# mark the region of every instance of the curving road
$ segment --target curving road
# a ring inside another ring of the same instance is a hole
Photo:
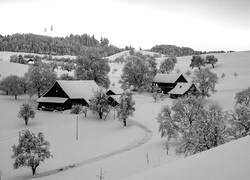
[[[99,161],[110,157],[124,152],[129,151],[140,146],[144,144],[150,140],[152,136],[152,131],[149,129],[144,125],[135,121],[130,120],[128,123],[128,125],[132,125],[137,126],[137,127],[143,129],[145,133],[144,137],[135,142],[125,146],[112,152],[107,153],[88,159],[84,160],[80,162],[71,164],[55,169],[54,169],[40,173],[35,176],[30,176],[23,179],[29,179],[38,178],[51,175],[65,171],[78,167],[83,166]]]

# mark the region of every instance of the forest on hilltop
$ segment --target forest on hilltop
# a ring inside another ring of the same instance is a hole
[[[58,55],[74,55],[76,56],[86,54],[87,51],[92,51],[93,49],[98,52],[103,57],[111,55],[123,50],[113,45],[109,44],[109,39],[101,37],[99,41],[93,35],[91,36],[87,34],[79,35],[74,35],[72,34],[68,36],[64,37],[53,37],[41,35],[29,34],[14,34],[5,36],[0,35],[0,51],[11,51],[18,52],[35,53],[39,54]]]
[[[154,45],[156,46],[152,47],[150,51],[160,53],[169,56],[177,56],[175,57],[182,56],[198,55],[202,54],[217,53],[224,53],[226,52],[222,50],[218,51],[198,51],[191,49],[193,48],[185,47],[180,47],[173,45]],[[229,51],[232,52],[234,51]]]

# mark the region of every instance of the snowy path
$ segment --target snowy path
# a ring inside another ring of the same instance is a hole
[[[128,126],[134,125],[135,126],[142,129],[145,133],[144,137],[136,141],[135,142],[125,146],[115,151],[103,154],[80,162],[71,164],[69,165],[54,169],[48,171],[42,172],[33,177],[34,176],[30,176],[23,179],[27,179],[38,178],[55,174],[61,172],[69,170],[73,168],[74,168],[87,165],[104,159],[108,158],[112,156],[117,155],[124,152],[129,151],[138,147],[144,144],[150,140],[152,136],[152,131],[142,124],[135,121],[130,120],[128,123]]]

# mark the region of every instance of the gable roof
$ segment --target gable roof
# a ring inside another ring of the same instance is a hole
[[[92,80],[57,80],[57,82],[61,87],[65,93],[70,97],[68,98],[74,99],[78,99],[83,98],[87,101],[91,98],[93,97],[95,90],[96,92],[99,88],[97,84]]]
[[[159,74],[158,72],[154,78],[153,82],[166,83],[175,83],[181,75],[182,76],[184,75],[175,73],[169,74]]]
[[[171,94],[182,95],[186,93],[192,86],[193,86],[197,87],[192,83],[177,83],[177,84],[172,90],[167,93]]]

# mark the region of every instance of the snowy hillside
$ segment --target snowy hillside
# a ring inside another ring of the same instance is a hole
[[[250,162],[250,136],[237,140],[231,142],[220,146],[205,152],[200,153],[165,165],[134,176],[128,178],[124,178],[124,180],[164,180],[168,179],[173,180],[237,180],[249,180],[250,176],[250,170],[249,172]]]
[[[165,144],[165,140],[161,138],[158,129],[158,124],[156,118],[163,105],[171,105],[173,100],[169,98],[155,103],[150,93],[143,93],[139,94],[135,93],[134,96],[136,110],[133,117],[129,118],[129,124],[127,128],[122,127],[122,123],[118,121],[114,114],[113,109],[106,121],[99,121],[95,115],[89,112],[87,118],[81,116],[79,120],[79,141],[75,141],[75,133],[76,117],[67,113],[38,111],[35,119],[31,120],[28,127],[25,126],[23,121],[17,118],[17,113],[21,104],[28,101],[34,101],[25,96],[20,96],[16,102],[13,97],[9,96],[0,95],[0,114],[2,114],[0,121],[0,169],[3,174],[1,178],[5,180],[14,179],[16,180],[32,178],[30,168],[13,169],[13,163],[11,146],[17,142],[18,134],[19,131],[27,128],[35,132],[43,131],[46,138],[51,144],[51,150],[54,157],[43,163],[39,167],[37,171],[39,179],[44,180],[65,180],[69,179],[80,180],[84,179],[91,180],[97,180],[100,174],[102,168],[104,179],[114,180],[130,178],[133,179],[144,179],[148,180],[162,178],[167,179],[171,174],[174,180],[175,174],[177,179],[184,176],[203,179],[203,173],[208,178],[216,180],[223,180],[229,178],[233,173],[238,176],[233,179],[243,179],[250,176],[248,171],[250,164],[249,160],[250,142],[249,137],[231,142],[220,147],[183,159],[183,157],[175,154],[174,148],[170,148],[169,154],[166,154]],[[219,61],[215,69],[211,70],[216,72],[219,78],[219,82],[216,87],[217,91],[211,98],[211,101],[216,101],[225,109],[232,109],[234,102],[234,94],[242,89],[250,86],[250,51],[247,52],[238,52],[227,54],[215,54]],[[111,69],[109,76],[111,80],[111,87],[120,91],[120,86],[119,82],[124,64],[110,63]],[[8,62],[2,61],[0,65],[0,73],[5,76],[12,72],[16,73],[23,69],[20,75],[27,70],[27,66]],[[187,70],[194,71],[189,68],[191,56],[187,57],[179,57],[174,72],[178,68],[183,75]],[[231,172],[232,167],[237,173]],[[170,146],[175,147],[174,141]],[[11,65],[18,67],[12,69]],[[221,78],[223,72],[225,77]],[[217,175],[213,178],[211,174]],[[197,171],[194,170],[199,167]]]
[[[4,61],[0,61],[0,79],[1,79],[7,76],[12,75],[23,76],[28,70],[28,65],[19,64],[15,63],[6,62]]]

